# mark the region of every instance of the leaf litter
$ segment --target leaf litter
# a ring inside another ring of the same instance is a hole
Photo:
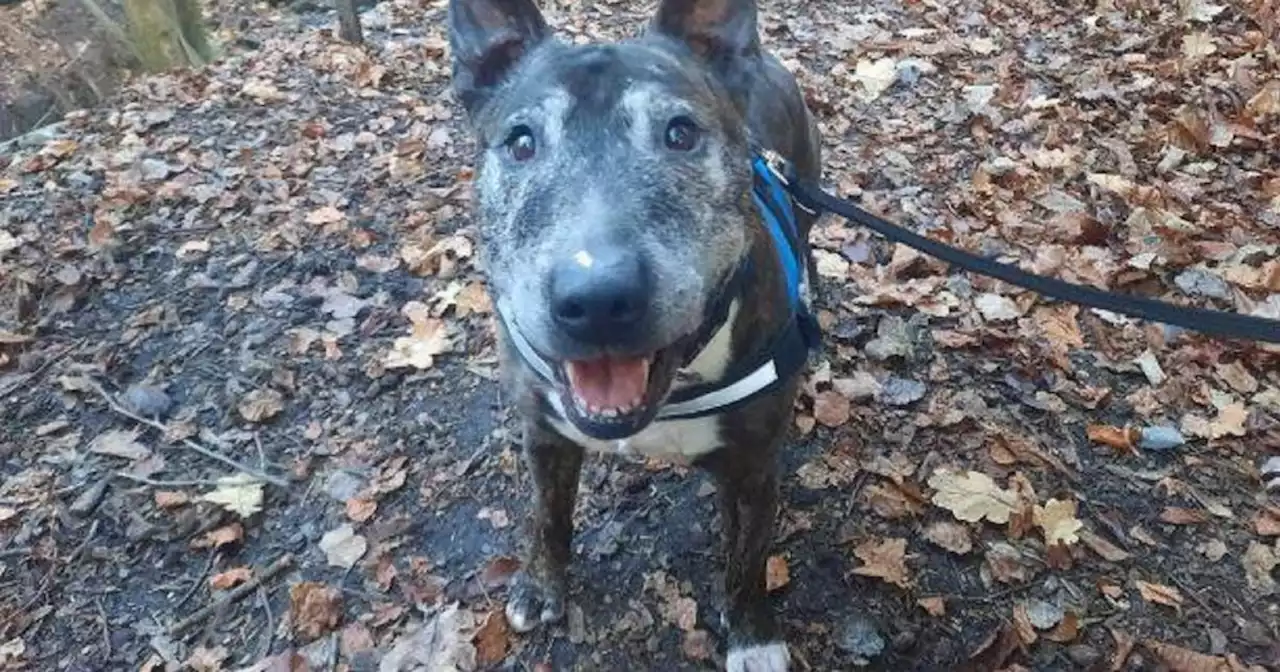
[[[16,576],[44,577],[42,558],[66,558],[89,528],[66,526],[60,509],[127,515],[117,537],[97,531],[76,563],[43,582],[6,580],[0,655],[54,667],[44,651],[108,652],[94,627],[48,647],[50,629],[33,627],[60,593],[110,582],[121,589],[102,608],[183,617],[209,595],[248,586],[279,547],[305,549],[307,581],[296,602],[267,583],[268,600],[294,640],[275,639],[269,661],[313,660],[370,670],[400,645],[400,658],[550,668],[545,638],[511,635],[499,610],[518,562],[503,554],[524,512],[509,428],[493,415],[496,354],[490,305],[476,257],[466,130],[446,91],[448,51],[440,3],[392,0],[363,11],[370,44],[358,50],[331,38],[323,17],[276,8],[205,10],[246,33],[223,61],[197,73],[144,76],[101,109],[71,114],[59,133],[0,158],[0,385],[7,466],[0,483],[0,551],[31,552]],[[1085,652],[1121,668],[1133,648],[1174,669],[1245,669],[1277,650],[1265,618],[1275,594],[1276,536],[1251,465],[1277,442],[1280,390],[1274,348],[1218,341],[1054,302],[925,259],[829,217],[812,234],[825,287],[818,308],[827,339],[797,412],[799,474],[783,478],[780,542],[768,564],[768,587],[788,602],[788,639],[814,668],[843,669],[868,657],[887,667],[958,667],[991,617],[1009,621],[973,659],[1043,670]],[[1276,15],[1262,2],[1103,3],[1081,11],[1047,3],[783,3],[761,8],[765,42],[799,78],[824,140],[824,173],[843,194],[933,237],[1073,282],[1250,314],[1280,314],[1279,179],[1259,157],[1277,143]],[[679,469],[587,466],[578,524],[601,557],[576,568],[624,596],[607,603],[579,593],[570,656],[597,653],[619,670],[652,659],[710,661],[721,654],[697,612],[716,603],[676,545],[686,534],[713,535],[713,497],[684,499]],[[619,34],[643,17],[624,3],[554,4],[553,21],[583,38]],[[121,388],[164,392],[122,396],[125,407],[166,427],[154,433],[112,425],[73,381],[107,375]],[[271,492],[177,447],[185,436],[258,470],[289,474],[290,488]],[[873,627],[823,629],[841,609],[894,614],[903,591],[920,606],[881,639]],[[257,655],[252,642],[220,651],[180,640],[160,660],[204,668]],[[812,540],[838,540],[841,570],[877,579],[854,599],[824,578]],[[228,632],[269,626],[253,590],[215,626]],[[151,638],[112,634],[114,666],[146,659]],[[636,520],[611,516],[634,493],[670,487]],[[651,557],[672,557],[661,590],[638,589]],[[151,568],[199,590],[183,601],[156,590]],[[132,563],[109,577],[92,569],[127,540]],[[337,496],[316,498],[334,472],[351,476]],[[1194,622],[1229,634],[1206,650]],[[1099,618],[1138,635],[1108,638]],[[1089,592],[1101,607],[1058,601]],[[424,627],[451,634],[435,651]],[[101,617],[89,602],[75,615],[87,623]],[[624,638],[599,623],[627,622]],[[165,261],[138,265],[135,249]],[[1188,570],[1159,580],[1161,565]]]

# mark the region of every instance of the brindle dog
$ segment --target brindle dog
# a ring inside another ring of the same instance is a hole
[[[778,452],[789,430],[800,374],[793,371],[762,394],[714,416],[664,420],[657,416],[674,391],[693,385],[715,385],[737,364],[766,350],[793,319],[783,247],[768,231],[752,198],[754,151],[768,148],[790,161],[801,177],[816,181],[820,172],[820,145],[815,125],[793,77],[760,44],[754,0],[662,0],[643,34],[619,43],[574,46],[556,39],[532,0],[451,0],[448,19],[455,95],[466,111],[478,145],[476,184],[480,244],[491,293],[499,310],[503,379],[523,418],[523,450],[534,488],[523,568],[513,584],[506,615],[518,632],[560,619],[564,613],[574,504],[585,449],[685,459],[708,469],[719,487],[725,558],[727,668],[732,671],[788,670],[790,656],[766,593],[765,571],[777,510]],[[797,209],[799,292],[806,297],[813,263],[806,241],[815,216]],[[752,270],[746,282],[731,282],[746,262]]]

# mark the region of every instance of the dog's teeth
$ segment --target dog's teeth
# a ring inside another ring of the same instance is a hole
[[[618,414],[618,409],[614,408],[605,408],[599,412],[599,416],[606,418],[615,418]]]

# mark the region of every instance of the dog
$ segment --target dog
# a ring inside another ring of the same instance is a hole
[[[522,452],[533,490],[520,571],[513,580],[505,613],[519,633],[559,620],[565,612],[573,514],[584,450],[666,457],[706,468],[716,481],[723,528],[726,666],[731,672],[787,670],[791,657],[766,592],[766,563],[777,518],[779,451],[787,437],[801,377],[818,335],[808,306],[814,265],[806,239],[818,215],[792,203],[774,159],[783,158],[799,179],[818,180],[821,161],[818,129],[794,77],[761,46],[755,0],[660,0],[652,19],[637,35],[619,42],[573,46],[557,38],[532,0],[451,0],[447,13],[453,95],[464,110],[476,147],[474,188],[480,257],[497,314],[501,379],[522,420]]]

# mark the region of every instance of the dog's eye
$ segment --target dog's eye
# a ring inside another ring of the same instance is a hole
[[[532,132],[527,126],[521,125],[514,128],[507,137],[504,143],[512,158],[519,162],[529,161],[536,155],[536,142]]]
[[[684,116],[678,116],[671,120],[666,129],[664,139],[666,147],[674,151],[689,152],[697,146],[700,135],[700,130],[693,120]]]

